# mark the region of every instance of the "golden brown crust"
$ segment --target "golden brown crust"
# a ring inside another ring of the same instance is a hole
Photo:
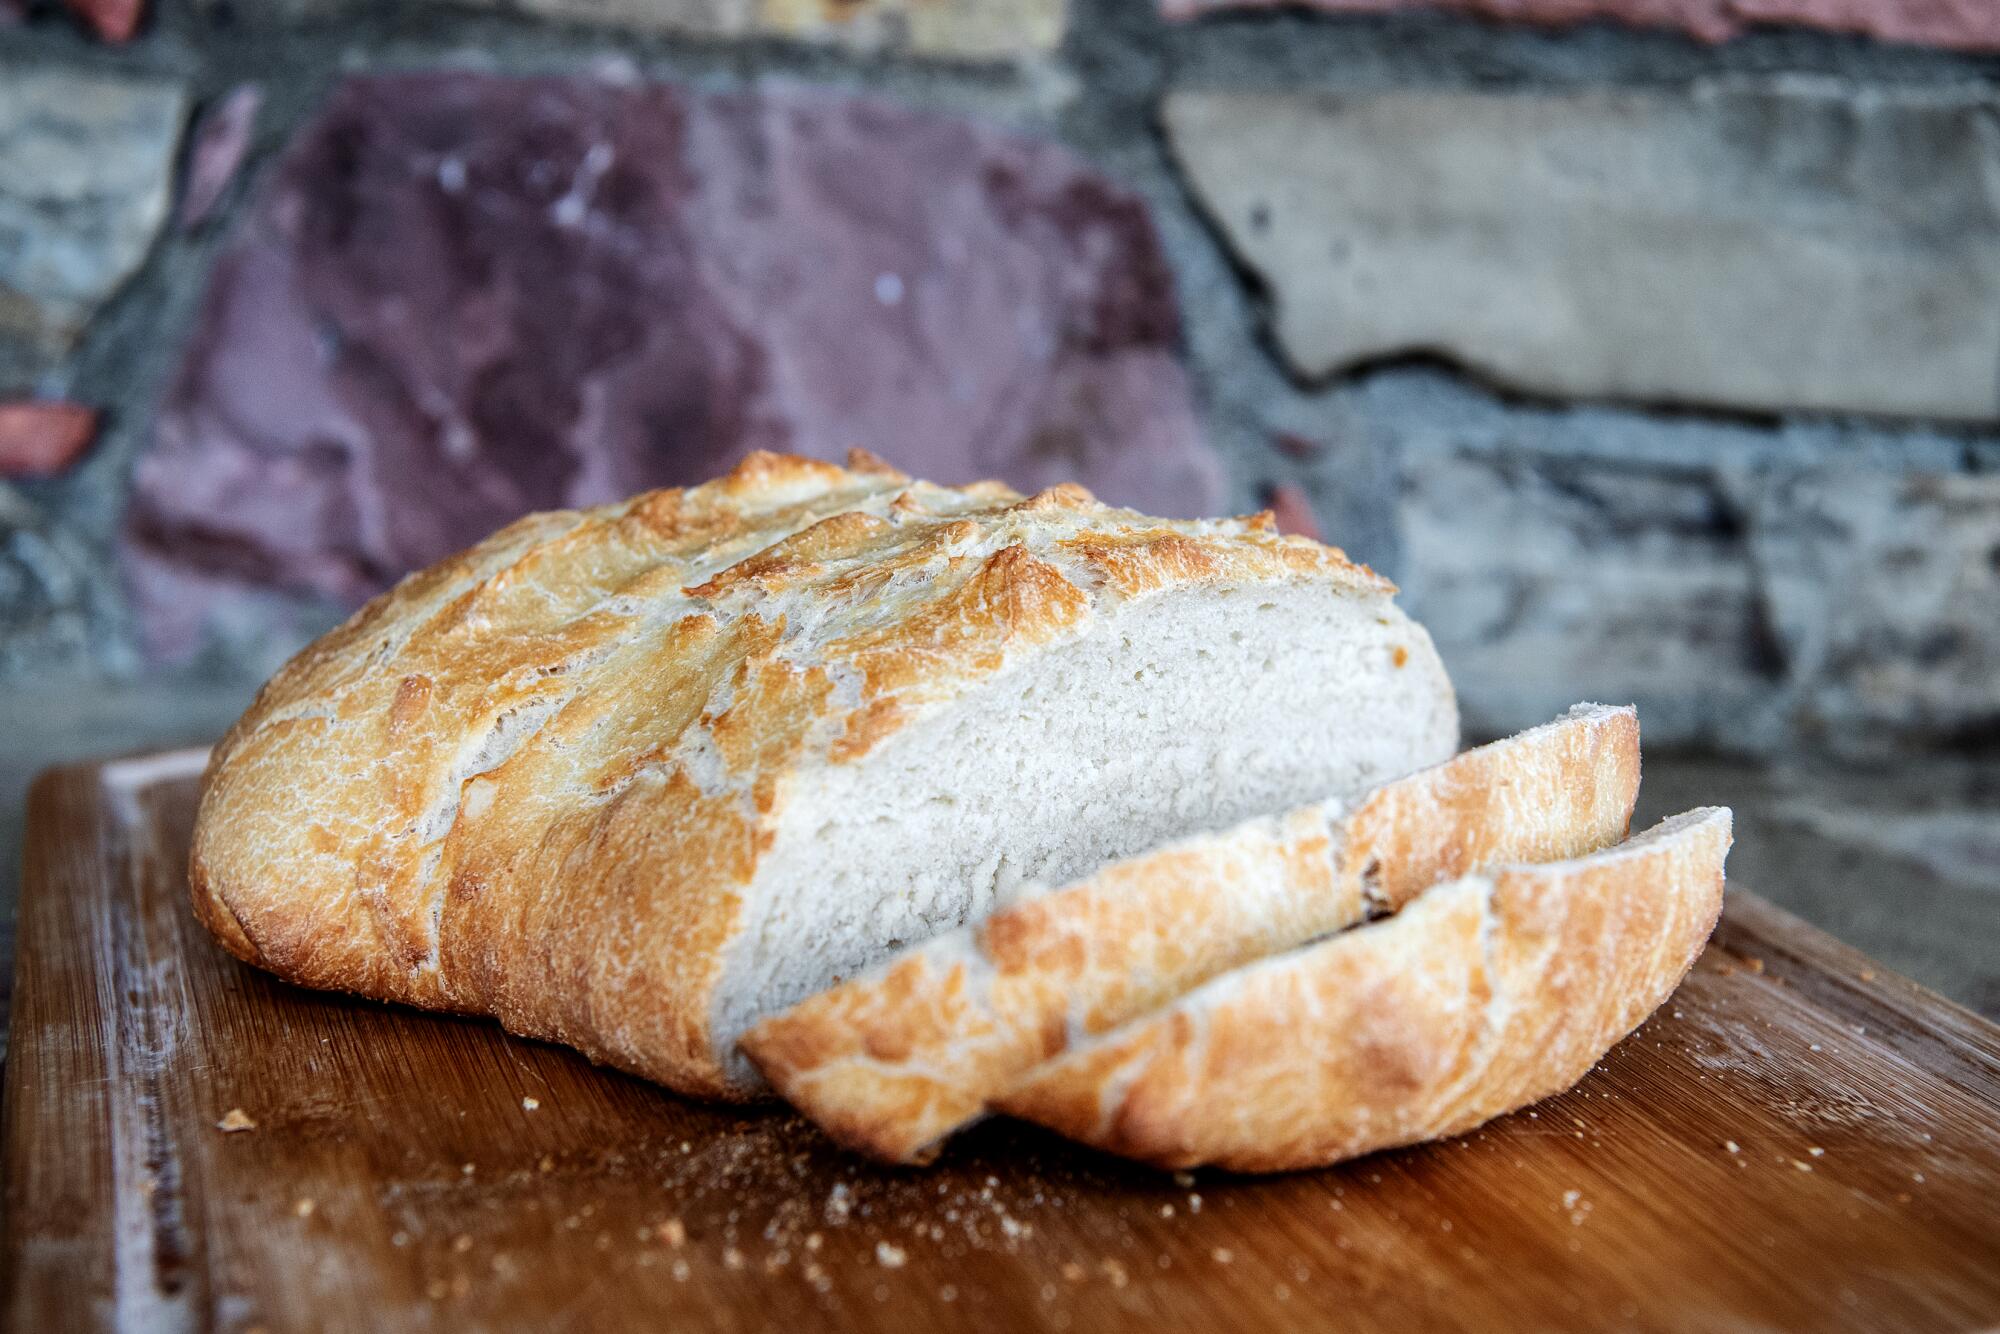
[[[848,762],[1014,661],[1079,634],[1109,602],[1188,582],[1311,581],[1388,607],[1382,581],[1327,550],[1226,520],[1174,524],[1102,506],[1073,486],[1028,499],[994,482],[955,489],[914,482],[870,455],[835,465],[760,452],[706,486],[658,491],[592,510],[531,516],[388,591],[280,670],[213,754],[189,867],[196,912],[230,951],[297,982],[425,1006],[495,1014],[515,1031],[557,1039],[688,1092],[741,1097],[725,1080],[709,1023],[716,981],[793,784],[820,767]],[[1081,536],[1136,533],[1170,545],[1148,566],[1142,550],[1126,555],[1127,589],[1063,545]]]
[[[1101,1148],[1170,1168],[1212,1164],[1246,1172],[1320,1166],[1375,1150],[1455,1134],[1570,1086],[1668,996],[1697,957],[1720,911],[1730,820],[1726,810],[1704,810],[1675,818],[1622,846],[1578,860],[1469,876],[1420,895],[1398,915],[1217,978],[1172,1005],[1046,1062],[996,1100],[998,1108]]]
[[[887,1161],[921,1161],[1029,1068],[1062,1052],[1072,1038],[1107,1030],[1232,967],[1359,921],[1370,908],[1393,910],[1433,884],[1497,862],[1560,860],[1607,848],[1626,834],[1639,782],[1638,723],[1632,709],[1593,707],[1382,786],[1348,810],[1331,801],[1126,859],[1068,887],[1029,899],[765,1020],[743,1037],[742,1047],[778,1092],[843,1144]]]

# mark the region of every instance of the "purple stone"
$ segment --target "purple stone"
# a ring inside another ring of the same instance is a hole
[[[287,150],[219,265],[136,481],[126,543],[135,601],[153,652],[185,657],[245,605],[357,603],[404,572],[464,547],[527,509],[603,502],[646,487],[704,480],[757,447],[834,458],[862,444],[913,474],[949,483],[995,475],[1023,489],[1077,479],[1113,502],[1180,516],[1212,511],[1223,498],[1219,466],[1201,443],[1181,366],[1173,279],[1143,204],[1063,150],[966,121],[845,94],[796,90],[720,93],[451,72],[349,79]]]

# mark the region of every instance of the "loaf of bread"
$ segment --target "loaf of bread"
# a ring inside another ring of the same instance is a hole
[[[995,1098],[996,1107],[1086,1143],[1169,1168],[1211,1164],[1242,1171],[1275,1171],[1323,1165],[1371,1151],[1455,1134],[1568,1087],[1660,1004],[1692,965],[1719,916],[1731,822],[1728,811],[1708,808],[1676,817],[1617,847],[1562,864],[1513,866],[1475,874],[1425,892],[1393,916],[1229,972],[1130,1024],[1074,1045]]]
[[[1335,798],[1166,845],[1112,864],[1064,888],[1026,887],[977,925],[944,934],[750,1029],[742,1046],[780,1094],[842,1143],[887,1161],[921,1161],[1031,1068],[1084,1038],[1160,1006],[1216,974],[1399,907],[1436,883],[1494,863],[1555,861],[1597,851],[1625,838],[1639,783],[1639,725],[1632,709],[1582,706],[1556,722],[1465,753],[1350,800]]]
[[[559,1041],[692,1094],[740,1099],[764,1088],[736,1041],[753,1024],[916,943],[987,916],[1023,883],[1059,884],[1163,842],[1363,789],[1447,758],[1457,746],[1454,696],[1429,638],[1393,605],[1391,585],[1322,544],[1275,533],[1268,517],[1170,522],[1104,506],[1070,485],[1025,498],[993,482],[955,489],[913,482],[866,455],[845,467],[759,453],[718,481],[582,512],[536,514],[395,587],[285,666],[213,753],[195,833],[189,876],[199,917],[233,953],[301,984],[497,1018],[513,1031]]]

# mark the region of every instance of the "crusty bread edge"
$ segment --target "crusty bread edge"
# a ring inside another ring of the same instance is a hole
[[[1380,1149],[1456,1134],[1569,1087],[1672,993],[1701,951],[1720,912],[1731,814],[1712,807],[1678,816],[1618,847],[1564,864],[1507,867],[1436,888],[1396,916],[1220,977],[1166,1008],[1044,1063],[995,1100],[996,1108],[1096,1147],[1168,1168],[1210,1165],[1254,1173],[1315,1167]]]

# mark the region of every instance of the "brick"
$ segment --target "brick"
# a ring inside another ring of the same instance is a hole
[[[531,15],[552,20],[707,38],[779,38],[858,50],[977,61],[1006,60],[1054,51],[1066,32],[1066,0],[415,0],[405,8],[472,9]],[[209,9],[227,8],[237,22],[268,24],[309,20],[334,20],[380,7],[376,0],[197,0]]]
[[[93,615],[92,578],[93,563],[87,545],[76,535],[56,523],[11,488],[0,483],[0,678],[56,667],[71,668],[89,651]]]
[[[144,0],[65,0],[66,7],[86,24],[101,39],[115,44],[130,40],[137,32],[146,8]]]
[[[1164,108],[1173,153],[1234,252],[1268,284],[1277,341],[1296,375],[1316,379],[1387,355],[1440,352],[1496,382],[1541,394],[1709,405],[1763,411],[1812,409],[1978,421],[2000,419],[2000,200],[1985,185],[2000,176],[1999,99],[1975,89],[1854,90],[1828,81],[1707,82],[1679,91],[1588,91],[1507,95],[1436,91],[1312,96],[1175,92]]]
[[[0,476],[16,478],[53,476],[66,468],[87,448],[96,435],[98,420],[96,409],[65,401],[0,401]]]
[[[0,82],[0,389],[10,380],[26,380],[70,346],[88,319],[139,267],[167,212],[175,147],[188,97],[178,82],[32,67],[8,70]]]
[[[1408,9],[1440,9],[1486,18],[1549,25],[1567,25],[1597,19],[1619,20],[1634,26],[1680,29],[1708,42],[1723,42],[1756,25],[1804,26],[1826,31],[1864,34],[1888,41],[1979,51],[2000,49],[2000,6],[1989,0],[1159,0],[1159,10],[1168,19],[1185,20],[1233,10],[1272,8],[1293,3],[1334,14],[1387,12]]]
[[[1300,487],[1287,483],[1271,487],[1266,498],[1266,504],[1271,511],[1280,532],[1320,540],[1325,540],[1310,499]]]
[[[1760,492],[1755,509],[1754,546],[1776,635],[1798,689],[1801,719],[1828,749],[1877,750],[1912,741],[1973,747],[2000,735],[2000,476],[1933,474],[1833,468],[1797,471],[1773,478]]]
[[[1427,625],[1458,687],[1467,733],[1474,738],[1503,735],[1545,720],[1580,699],[1639,704],[1649,738],[1746,746],[1769,742],[1782,692],[1781,667],[1770,651],[1742,522],[1723,487],[1699,471],[1648,468],[1509,450],[1489,452],[1443,447],[1411,450],[1402,461],[1396,512],[1401,550],[1397,576],[1404,605]]]
[[[870,50],[899,50],[925,55],[986,59],[1049,51],[1060,45],[1065,25],[1065,0],[797,0],[478,0],[490,8],[513,6],[545,16],[711,36],[770,35],[815,42],[830,42]]]
[[[669,87],[435,73],[351,79],[285,151],[219,261],[136,480],[126,539],[127,567],[149,645],[168,658],[194,653],[212,632],[266,651],[292,640],[259,630],[267,613],[352,606],[401,574],[466,545],[527,509],[586,504],[715,475],[755,447],[837,458],[856,443],[940,482],[998,476],[1027,489],[1074,477],[1110,500],[1177,515],[1213,512],[1223,498],[1219,465],[1201,442],[1177,348],[1180,326],[1172,276],[1143,203],[1057,146],[859,96],[805,90],[706,94]]]

